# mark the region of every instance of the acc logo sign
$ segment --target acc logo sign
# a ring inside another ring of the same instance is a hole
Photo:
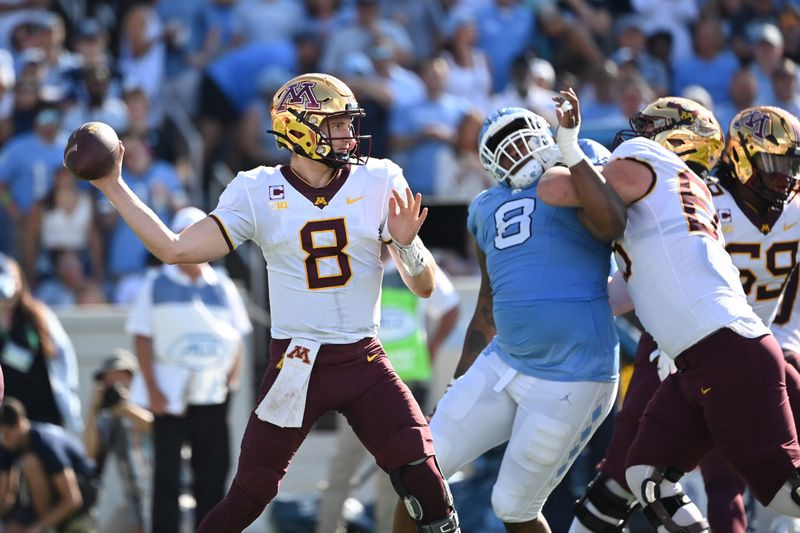
[[[321,110],[321,105],[313,91],[316,82],[308,81],[304,81],[289,86],[285,90],[281,99],[276,107],[276,112],[282,112],[286,111],[288,105],[302,105],[305,110]]]

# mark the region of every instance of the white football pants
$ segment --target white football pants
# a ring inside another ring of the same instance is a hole
[[[594,432],[609,413],[616,399],[617,383],[583,381],[579,382],[549,381],[521,374],[507,365],[494,351],[482,353],[466,373],[453,384],[439,402],[430,424],[438,460],[446,478],[491,448],[509,441],[492,494],[493,509],[501,520],[508,523],[527,522],[538,516],[548,496],[560,481]]]

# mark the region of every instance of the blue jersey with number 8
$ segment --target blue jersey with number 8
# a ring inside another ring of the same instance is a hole
[[[577,219],[577,209],[552,207],[536,198],[536,185],[525,189],[512,189],[502,184],[482,192],[472,203],[469,210],[468,227],[486,257],[486,264],[492,288],[494,317],[498,333],[492,344],[509,365],[524,373],[551,380],[572,381],[590,380],[613,381],[617,375],[616,349],[617,335],[608,303],[607,284],[611,261],[610,243],[602,243],[595,239]],[[595,164],[607,162],[608,150],[591,141],[581,140],[581,146]]]

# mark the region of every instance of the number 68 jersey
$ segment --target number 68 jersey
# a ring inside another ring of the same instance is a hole
[[[330,344],[345,344],[376,335],[379,323],[379,300],[383,270],[380,258],[381,242],[391,240],[387,229],[388,203],[393,188],[403,193],[408,185],[400,168],[389,160],[370,159],[366,165],[346,168],[325,187],[317,189],[307,184],[288,167],[260,167],[238,174],[222,193],[217,208],[209,215],[218,223],[231,251],[247,240],[252,240],[261,247],[267,266],[271,314],[271,334],[273,338],[303,337]]]
[[[741,284],[738,271],[725,249],[725,241],[709,188],[677,155],[647,138],[634,138],[623,143],[612,152],[612,159],[630,159],[642,163],[650,169],[653,181],[650,189],[643,197],[629,206],[627,223],[623,236],[613,245],[618,266],[625,279],[639,319],[665,353],[674,357],[718,329],[729,327],[741,335],[752,338],[767,334],[769,330],[750,307]]]

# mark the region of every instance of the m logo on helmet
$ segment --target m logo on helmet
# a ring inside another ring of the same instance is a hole
[[[698,113],[696,110],[688,109],[679,101],[669,101],[666,103],[666,107],[675,109],[678,114],[681,121],[686,120],[691,120],[698,117]]]
[[[283,112],[287,110],[288,105],[302,105],[305,110],[320,110],[322,106],[314,94],[313,89],[316,83],[312,81],[302,81],[286,88],[280,101],[276,107],[276,112]]]
[[[741,126],[747,129],[755,136],[761,139],[765,138],[769,134],[768,130],[770,125],[770,117],[767,115],[757,110],[755,110],[741,118]]]

